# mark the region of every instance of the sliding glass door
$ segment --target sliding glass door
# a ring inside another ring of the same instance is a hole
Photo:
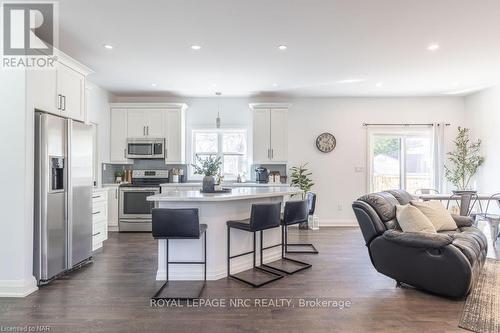
[[[371,192],[375,192],[393,189],[404,189],[411,193],[418,189],[427,188],[432,188],[434,183],[433,166],[433,155],[432,132],[429,128],[408,130],[398,129],[370,129],[368,134],[369,160],[369,188]]]

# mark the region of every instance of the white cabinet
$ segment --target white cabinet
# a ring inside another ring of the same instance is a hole
[[[253,162],[256,164],[276,164],[287,163],[288,139],[288,104],[251,104],[250,106],[253,110]]]
[[[118,198],[119,194],[119,185],[117,184],[115,185],[103,185],[103,189],[104,188],[108,189],[108,231],[118,231],[118,220],[119,208],[118,204],[119,202]]]
[[[112,163],[128,163],[126,156],[126,144],[127,138],[165,138],[165,164],[181,164],[185,163],[185,116],[186,104],[178,103],[110,103],[111,113],[111,154],[110,159]]]
[[[62,116],[77,120],[84,121],[85,119],[84,107],[85,85],[85,76],[60,62],[57,67],[57,91],[58,105]]]
[[[165,136],[164,127],[164,118],[165,110],[153,109],[128,109],[128,136],[131,138],[161,138]]]
[[[165,140],[166,138],[165,161],[168,164],[181,164],[185,163],[185,114],[183,109],[167,109],[165,112]]]
[[[103,242],[108,239],[108,199],[107,201],[108,196],[107,189],[94,189],[92,197],[92,226],[93,224],[92,233],[92,247],[93,251],[97,250],[103,246]]]
[[[33,104],[35,109],[81,121],[85,121],[85,77],[92,71],[58,50],[54,49],[58,57],[58,61],[53,69],[35,69],[27,71],[28,102]]]
[[[110,161],[113,163],[128,163],[126,156],[126,144],[128,135],[127,131],[128,117],[128,111],[125,109],[113,109],[112,107],[111,111],[110,126]]]

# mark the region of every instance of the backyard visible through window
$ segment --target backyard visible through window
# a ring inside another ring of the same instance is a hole
[[[410,133],[406,134],[402,133],[372,133],[370,136],[370,149],[371,169],[370,181],[371,190],[376,191],[381,191],[402,188],[413,194],[417,189],[433,188],[432,147],[432,139],[430,133],[426,131],[421,133]]]

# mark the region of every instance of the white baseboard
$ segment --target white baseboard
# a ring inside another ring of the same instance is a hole
[[[170,264],[169,280],[173,281],[180,280],[202,280],[203,276],[203,265],[180,265]],[[237,263],[231,263],[231,275],[248,269],[252,267],[253,261],[252,257],[250,255],[247,260]],[[207,271],[207,280],[218,280],[227,277],[227,269],[225,268],[214,271]],[[280,252],[264,255],[264,262],[270,262],[281,258],[281,253]],[[164,271],[157,271],[156,280],[163,281],[166,279],[166,272]],[[175,266],[176,271],[172,271]]]
[[[319,222],[319,227],[359,227],[359,225],[357,221],[352,219],[320,219]]]
[[[111,232],[117,232],[119,231],[119,227],[117,226],[109,226],[108,224],[108,231]]]
[[[0,297],[25,297],[34,292],[38,289],[36,279],[33,277],[25,280],[0,280]]]

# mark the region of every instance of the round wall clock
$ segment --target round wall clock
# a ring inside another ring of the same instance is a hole
[[[325,132],[319,135],[316,140],[316,146],[318,150],[324,153],[328,153],[332,151],[333,151],[336,146],[336,140],[334,136],[330,133]]]

